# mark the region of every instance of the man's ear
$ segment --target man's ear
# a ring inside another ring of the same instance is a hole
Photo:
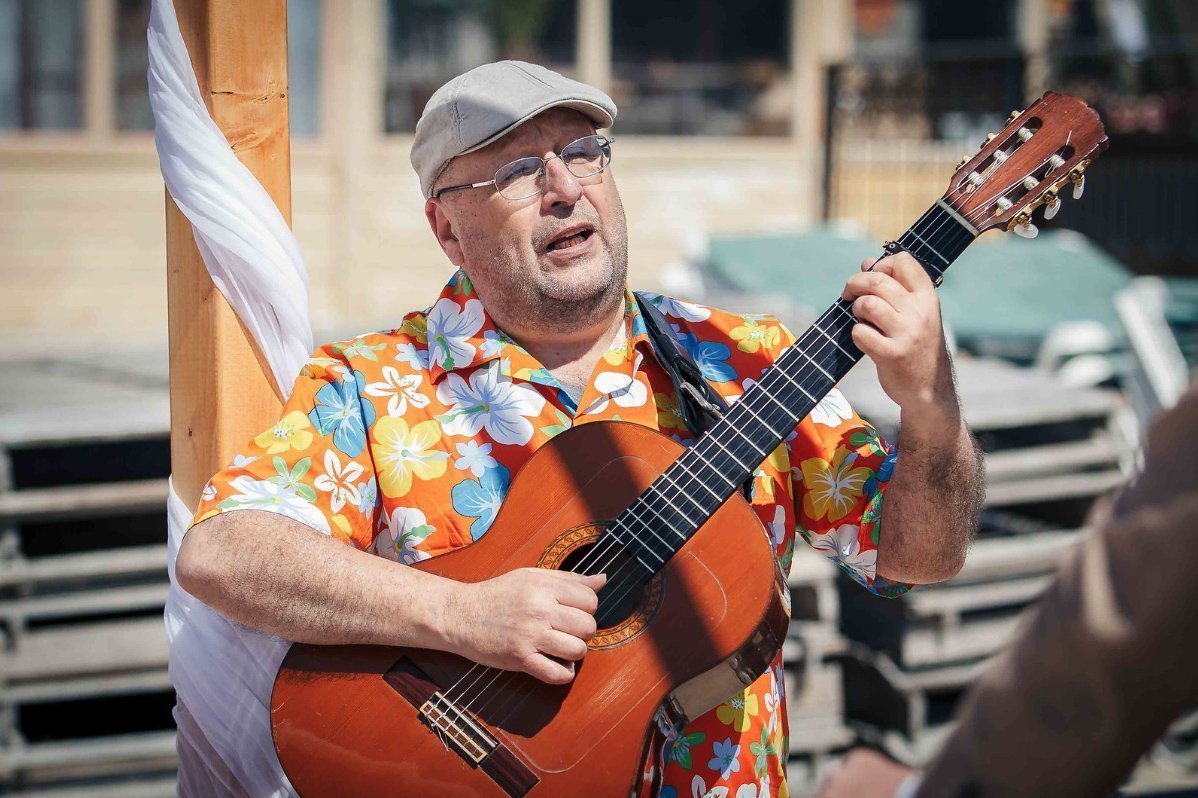
[[[449,259],[455,267],[462,267],[464,259],[461,245],[454,231],[453,224],[442,203],[435,199],[427,199],[425,207],[425,214],[431,229],[438,242]]]

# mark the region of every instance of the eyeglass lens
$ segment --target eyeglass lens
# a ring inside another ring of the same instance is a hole
[[[525,199],[542,191],[545,172],[545,161],[538,157],[525,157],[502,166],[495,174],[495,187],[501,195],[509,199]],[[563,163],[575,177],[583,178],[592,176],[604,170],[610,162],[610,141],[603,136],[588,136],[566,145],[560,154]]]

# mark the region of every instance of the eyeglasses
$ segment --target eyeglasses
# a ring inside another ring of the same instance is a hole
[[[548,159],[560,158],[571,174],[578,178],[591,177],[605,170],[611,162],[611,144],[615,140],[608,136],[591,135],[576,140],[563,147],[560,153],[547,159],[535,156],[521,158],[499,167],[490,181],[445,187],[435,192],[433,196],[439,199],[444,193],[493,185],[499,194],[508,200],[521,200],[537,195],[544,190]]]

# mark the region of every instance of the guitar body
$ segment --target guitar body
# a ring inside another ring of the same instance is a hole
[[[790,616],[784,579],[761,523],[739,493],[717,510],[639,594],[630,613],[598,631],[571,685],[550,686],[525,675],[489,670],[474,683],[481,670],[459,656],[436,651],[382,647],[293,645],[277,677],[271,707],[275,744],[286,773],[301,796],[517,796],[630,795],[640,788],[643,761],[655,735],[654,715],[663,704],[672,722],[684,722],[721,703],[763,673],[782,644]],[[519,471],[492,527],[476,544],[412,566],[460,581],[480,581],[524,566],[558,567],[582,557],[606,524],[627,508],[684,450],[676,442],[648,428],[624,422],[596,422],[569,429],[542,446]]]

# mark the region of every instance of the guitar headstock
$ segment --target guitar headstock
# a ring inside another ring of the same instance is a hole
[[[1109,145],[1099,116],[1082,100],[1073,96],[1048,92],[1024,111],[1013,113],[1000,133],[991,135],[976,155],[962,159],[942,200],[950,205],[980,233],[998,226],[1031,238],[1037,232],[1030,215],[1037,208],[1044,205],[1046,218],[1053,218],[1060,205],[1060,192],[1071,184],[1074,198],[1080,198],[1084,185],[1084,172]]]

